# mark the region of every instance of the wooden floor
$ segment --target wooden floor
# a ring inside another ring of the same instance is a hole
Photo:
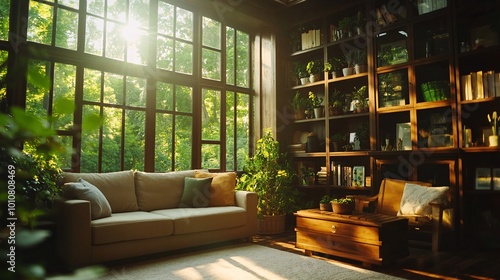
[[[393,264],[382,267],[378,266],[373,266],[369,269],[386,274],[401,277],[407,279],[500,279],[500,252],[461,251],[451,249],[434,254],[429,248],[425,248],[410,246],[410,255],[397,261]],[[283,234],[268,236],[255,236],[253,240],[255,243],[299,254],[304,254],[303,250],[295,248],[295,232],[288,230]],[[321,259],[335,263],[342,263],[362,267],[361,263],[356,261],[344,259],[324,254],[314,253],[312,257]]]

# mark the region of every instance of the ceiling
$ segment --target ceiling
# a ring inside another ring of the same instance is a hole
[[[307,0],[268,0],[271,1],[277,2],[279,3],[286,6],[292,6],[296,4],[298,4],[302,2],[304,2]]]

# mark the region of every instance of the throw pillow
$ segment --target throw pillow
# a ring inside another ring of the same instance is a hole
[[[428,216],[432,215],[432,207],[428,204],[431,202],[444,202],[444,200],[448,191],[449,187],[429,187],[421,186],[416,184],[406,183],[404,189],[402,197],[399,211],[397,215],[399,216],[410,215],[415,215]]]
[[[72,199],[80,199],[89,201],[91,205],[91,216],[92,220],[111,216],[112,211],[110,205],[108,201],[101,191],[96,187],[90,183],[80,178],[77,182],[65,183],[64,193],[64,197]]]
[[[195,170],[195,178],[213,178],[209,191],[209,206],[235,206],[235,199],[236,173],[234,172],[211,173],[203,171]]]
[[[181,201],[179,207],[192,207],[190,208],[209,207],[209,197],[208,199],[210,185],[211,185],[213,178],[199,178],[185,177],[184,182],[184,187],[182,196]]]

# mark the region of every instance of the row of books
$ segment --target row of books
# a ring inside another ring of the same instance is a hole
[[[363,187],[367,186],[365,181],[364,166],[350,166],[341,164],[337,164],[332,162],[331,170],[332,176],[332,186],[350,186]]]
[[[461,78],[461,90],[462,100],[474,100],[492,97],[500,97],[500,73],[495,73],[495,71],[478,71],[476,72],[471,72],[470,74],[462,75]]]
[[[301,34],[301,44],[302,50],[303,50],[315,47],[321,46],[321,33],[320,29],[313,29],[315,30],[310,30]]]

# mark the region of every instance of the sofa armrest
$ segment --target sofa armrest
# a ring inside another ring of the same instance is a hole
[[[245,209],[247,213],[247,225],[248,233],[250,238],[257,233],[257,202],[258,195],[254,192],[245,191],[239,190],[235,190],[235,198],[236,206],[241,207]]]
[[[57,242],[59,254],[61,260],[71,266],[78,267],[89,264],[91,259],[91,246],[92,242],[91,237],[91,217],[90,202],[85,200],[79,200],[73,199],[71,200],[58,200],[55,204],[55,213],[57,228]]]

